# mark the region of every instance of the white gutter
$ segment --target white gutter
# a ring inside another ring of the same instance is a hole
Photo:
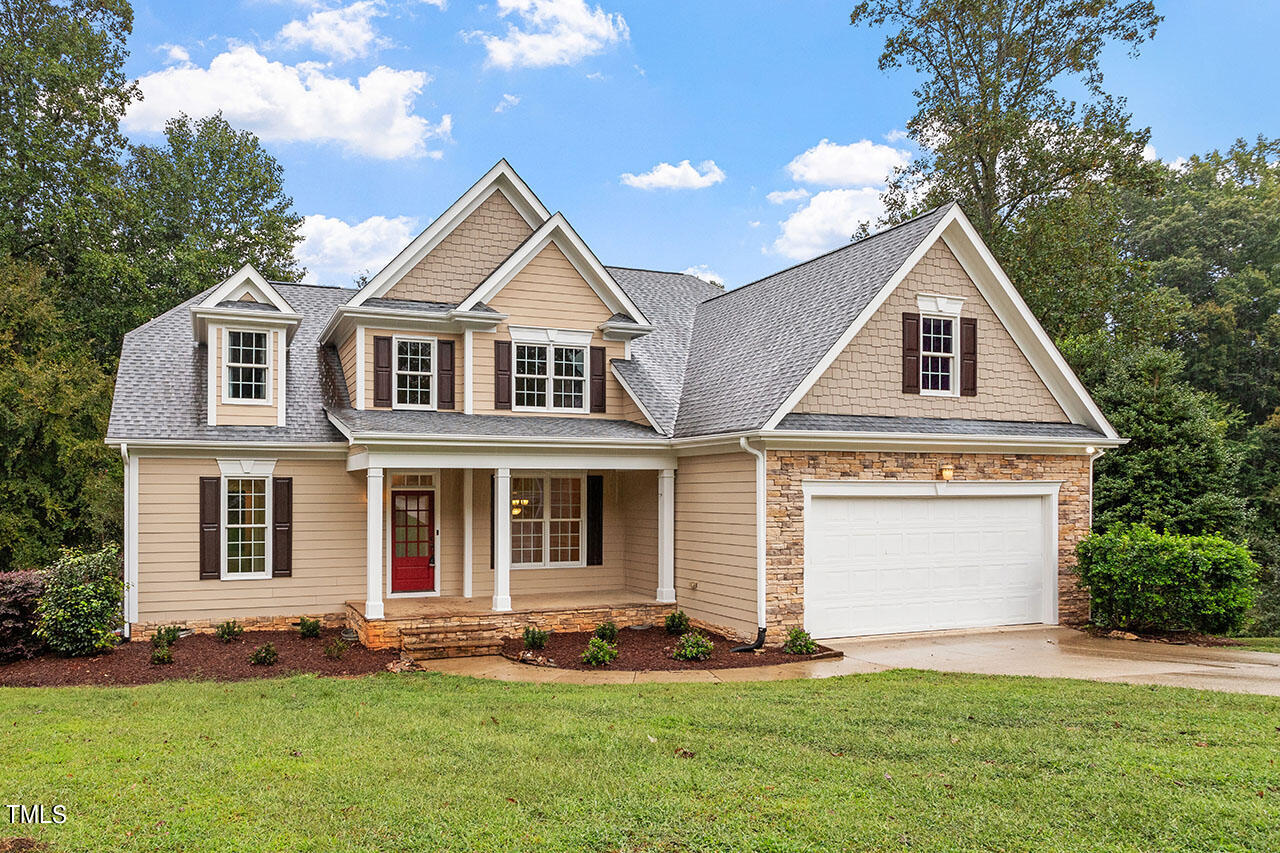
[[[750,446],[746,437],[742,437],[739,442],[742,449],[756,457],[756,477],[755,492],[756,514],[756,574],[757,596],[757,624],[762,636],[766,626],[766,514],[765,453]]]

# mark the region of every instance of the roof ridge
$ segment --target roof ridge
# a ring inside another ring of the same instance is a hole
[[[348,290],[357,291],[360,289],[344,285],[330,285],[302,282],[294,282],[266,280],[273,286],[304,287],[335,290]]]
[[[650,268],[635,267],[615,264],[605,264],[606,268],[627,270],[652,273],[664,275],[671,275],[692,278],[702,281],[704,280],[686,272],[669,270],[662,270]]]

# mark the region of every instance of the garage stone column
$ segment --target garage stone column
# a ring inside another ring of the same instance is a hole
[[[675,496],[674,483],[675,473],[674,469],[664,469],[659,472],[658,481],[658,582],[656,600],[660,603],[675,603],[676,599],[674,587],[674,500]]]
[[[507,612],[512,610],[510,591],[511,545],[511,515],[510,468],[498,468],[495,473],[494,486],[495,490],[494,547],[494,592],[492,604],[492,611]]]
[[[367,469],[367,517],[366,521],[367,537],[366,563],[367,583],[364,615],[366,619],[384,619],[383,584],[383,481],[383,468],[371,468]]]

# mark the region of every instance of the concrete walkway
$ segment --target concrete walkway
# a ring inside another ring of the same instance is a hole
[[[582,671],[532,667],[494,656],[436,661],[426,668],[445,673],[508,681],[575,684],[617,684],[691,682],[712,683],[817,678],[908,668],[984,674],[1074,678],[1101,681],[1168,685],[1233,692],[1280,696],[1280,655],[1229,648],[1208,648],[1095,638],[1070,628],[1034,627],[828,640],[823,643],[846,653],[843,659],[733,669],[662,672]]]

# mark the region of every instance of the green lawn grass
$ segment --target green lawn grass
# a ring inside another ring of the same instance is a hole
[[[1252,650],[1277,653],[1280,653],[1280,637],[1242,637],[1237,639],[1247,647]]]
[[[65,804],[69,820],[61,826],[0,826],[0,834],[34,835],[62,850],[283,851],[344,850],[646,851],[1017,850],[1276,850],[1280,843],[1280,699],[1165,688],[899,671],[818,681],[594,687],[512,684],[425,674],[348,679],[302,677],[231,684],[171,683],[134,688],[0,689],[0,802]]]

